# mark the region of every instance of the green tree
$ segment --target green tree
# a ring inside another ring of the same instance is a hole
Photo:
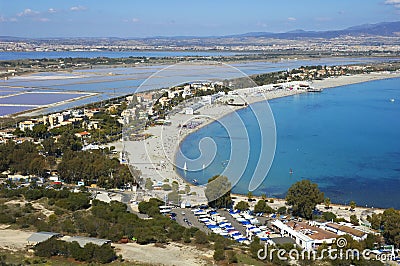
[[[172,189],[175,193],[176,192],[179,190],[179,186],[178,182],[174,180],[172,183]]]
[[[282,206],[278,208],[277,213],[282,215],[287,213],[287,208],[284,206]]]
[[[71,132],[64,132],[61,136],[57,142],[59,146],[60,149],[63,153],[68,150],[77,151],[81,150],[83,145],[82,144],[82,143],[75,135],[70,133]]]
[[[352,200],[349,204],[350,208],[350,210],[354,210],[356,207],[356,203],[353,201]]]
[[[142,213],[147,214],[150,216],[154,216],[154,214],[159,214],[159,208],[157,208],[163,204],[163,202],[157,199],[153,198],[148,201],[149,202],[144,201],[140,202],[138,206],[139,212]]]
[[[152,190],[153,188],[154,183],[153,182],[150,178],[147,178],[145,184],[145,188],[148,190]]]
[[[326,209],[329,209],[331,204],[331,202],[330,198],[325,198],[324,203]]]
[[[172,203],[178,204],[180,201],[180,196],[178,192],[177,191],[173,191],[169,193],[168,194],[168,200],[174,202]]]
[[[208,200],[209,204],[210,207],[215,208],[229,208],[232,206],[231,193],[231,184],[226,176],[221,176],[217,175],[208,180],[208,183],[205,190],[205,194]]]
[[[224,249],[220,248],[219,248],[215,250],[213,256],[214,260],[219,261],[224,260],[225,258],[225,253]]]
[[[191,233],[189,229],[185,229],[183,233],[183,239],[184,243],[191,243]]]
[[[233,251],[228,251],[227,254],[228,259],[228,263],[238,263],[238,259],[236,253]]]
[[[163,184],[162,187],[163,190],[166,191],[171,191],[172,189],[171,185],[167,184]]]
[[[188,194],[190,193],[191,189],[189,185],[186,185],[185,188],[185,193]]]
[[[290,187],[287,194],[286,199],[287,204],[291,205],[293,214],[299,216],[309,219],[311,219],[312,215],[312,211],[315,209],[316,205],[321,203],[324,199],[324,194],[318,189],[318,185],[310,182],[309,180],[304,180],[297,182]]]
[[[247,195],[247,196],[250,201],[253,197],[253,194],[250,190]]]
[[[112,262],[116,257],[116,254],[113,248],[109,244],[105,244],[101,246],[95,246],[93,254],[93,259],[98,262],[103,264]]]
[[[259,200],[254,207],[254,212],[259,213],[268,213],[268,214],[273,212],[274,210],[268,205],[267,204],[265,200]]]
[[[400,212],[391,208],[385,210],[382,215],[381,221],[383,228],[383,235],[389,244],[393,244],[398,248],[400,248]]]
[[[359,224],[359,221],[356,215],[351,215],[350,218],[350,223],[351,223],[356,226],[360,225]]]
[[[46,173],[46,165],[47,167],[46,160],[42,157],[37,157],[33,159],[29,165],[29,173],[33,174],[39,177],[43,177]]]
[[[249,205],[248,203],[244,201],[241,201],[237,203],[235,207],[235,209],[236,209],[240,211],[244,211],[249,209]]]
[[[264,246],[260,243],[260,239],[258,237],[254,237],[254,238],[249,247],[251,256],[254,258],[258,258],[258,252],[260,249],[264,249]]]
[[[54,138],[47,138],[42,141],[42,144],[45,154],[52,156],[57,155],[55,154],[60,155],[60,152],[56,143],[55,142]]]
[[[43,124],[39,124],[34,126],[32,132],[33,137],[43,139],[47,138],[48,134],[48,130],[47,126]]]
[[[264,192],[261,196],[262,200],[264,200],[264,202],[267,198],[267,196]]]
[[[371,223],[371,227],[376,230],[380,229],[381,225],[381,215],[379,215],[374,213],[371,216],[367,216],[367,220]]]
[[[379,242],[379,240],[377,236],[373,234],[368,234],[366,239],[362,242],[365,242],[363,243],[366,249],[370,249],[370,250],[374,249],[374,247],[375,243]]]
[[[335,221],[337,217],[334,213],[330,212],[323,212],[323,214],[322,215],[325,221],[333,221],[331,220]]]
[[[55,239],[55,238],[51,238],[47,240],[46,241],[38,243],[35,247],[34,249],[35,251],[35,255],[42,257],[46,257],[50,258],[50,257],[58,255],[60,251],[61,241]]]
[[[207,236],[203,231],[199,230],[195,233],[194,237],[195,239],[195,243],[198,244],[207,244],[208,242],[208,238]]]

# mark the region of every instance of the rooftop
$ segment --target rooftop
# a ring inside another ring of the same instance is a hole
[[[338,237],[338,235],[334,233],[327,231],[315,226],[312,226],[305,222],[297,222],[291,221],[287,223],[287,225],[295,230],[300,232],[315,240],[322,240],[327,239],[334,238]]]
[[[364,232],[348,226],[337,224],[332,223],[328,223],[325,225],[332,228],[357,237],[362,237],[368,233],[366,233]]]
[[[95,244],[99,246],[101,246],[104,244],[112,243],[110,242],[112,241],[107,239],[93,238],[89,237],[73,236],[64,236],[61,240],[72,243],[72,242],[76,241],[82,247],[89,243]]]
[[[28,242],[35,243],[40,243],[45,241],[53,237],[55,237],[62,236],[58,233],[50,232],[36,232],[38,233],[33,233],[27,240]]]

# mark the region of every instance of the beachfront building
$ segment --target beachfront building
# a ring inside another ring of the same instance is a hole
[[[31,119],[29,120],[27,120],[19,123],[19,129],[22,131],[30,130],[32,131],[34,126],[41,124],[39,120]]]
[[[285,223],[279,220],[276,220],[272,222],[273,227],[279,230],[281,237],[289,237],[293,239],[298,246],[306,250],[311,250],[315,249],[323,243],[330,244],[334,243],[338,235],[332,232],[327,231],[319,227],[314,226],[309,224],[305,222],[298,222],[292,221]]]
[[[326,230],[332,231],[333,232],[339,235],[345,235],[347,234],[351,236],[354,240],[359,241],[365,240],[367,237],[368,233],[362,231],[343,224],[330,223],[326,223],[325,226]]]
[[[196,111],[202,107],[205,106],[201,103],[196,103],[184,109],[185,114],[188,115],[193,115],[195,111]]]
[[[170,103],[171,101],[172,100],[167,97],[162,97],[159,99],[159,103],[160,103],[162,107],[168,106]]]
[[[15,139],[15,136],[13,135],[14,129],[9,128],[9,129],[0,130],[0,144],[6,143],[10,140]]]
[[[221,94],[220,93],[216,93],[211,95],[202,96],[202,101],[203,103],[211,105],[212,104],[219,98],[223,95]],[[225,93],[223,93],[224,96]]]

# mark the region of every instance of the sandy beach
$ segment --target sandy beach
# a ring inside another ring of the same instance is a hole
[[[149,177],[153,182],[176,181],[180,184],[180,190],[188,183],[176,173],[174,163],[175,156],[181,142],[185,137],[208,124],[219,119],[228,114],[244,107],[232,106],[220,103],[215,103],[200,108],[195,115],[189,115],[181,113],[177,113],[167,118],[172,124],[168,126],[160,126],[148,127],[143,133],[153,136],[145,140],[139,141],[124,141],[123,145],[128,154],[129,162],[142,171],[142,176],[145,181]],[[312,87],[324,89],[376,80],[400,77],[400,73],[379,72],[377,73],[343,76],[321,80],[316,80],[310,83]],[[244,98],[249,104],[261,101],[290,96],[307,92],[303,90],[291,90],[287,89],[270,91],[266,90],[262,92],[249,89],[237,90],[239,96]],[[204,187],[191,185],[191,191],[197,195],[183,196],[183,201],[188,201],[193,205],[207,203],[204,193]],[[148,196],[157,196],[164,198],[165,191],[151,191]],[[193,128],[183,128],[180,126],[189,122],[194,122],[199,125]]]

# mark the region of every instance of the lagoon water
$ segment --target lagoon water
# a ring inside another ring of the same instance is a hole
[[[269,101],[275,120],[277,133],[276,152],[272,166],[261,185],[253,192],[258,195],[265,193],[269,196],[284,197],[286,190],[296,181],[307,179],[317,183],[322,191],[334,202],[347,204],[353,199],[359,206],[388,207],[400,208],[400,78],[363,83],[327,89],[320,93],[303,94]],[[223,171],[232,153],[243,151],[231,150],[231,141],[238,141],[238,136],[231,140],[221,124],[214,122],[190,135],[181,143],[181,151],[188,157],[193,159],[199,156],[198,142],[205,137],[213,138],[217,146],[217,154],[213,162],[203,170],[192,172],[188,163],[188,171],[178,170],[178,173],[189,181],[196,179],[200,183],[206,183],[208,178]],[[261,134],[257,128],[258,124],[250,108],[237,111],[248,130],[250,146],[250,155],[246,170],[232,192],[247,194],[249,181],[256,167],[261,149],[271,147],[260,147]],[[233,113],[220,120],[222,124],[229,125],[232,121]],[[262,103],[254,103],[251,108],[264,108]],[[182,165],[184,159],[177,156],[176,161],[177,165]],[[394,103],[389,99],[395,99]],[[238,173],[242,170],[237,168]]]
[[[17,77],[1,82],[0,95],[5,96],[24,89],[34,92],[52,91],[69,92],[86,92],[97,93],[97,95],[83,99],[35,111],[34,115],[58,112],[66,109],[133,93],[137,91],[139,87],[149,76],[166,67],[165,65],[140,65],[133,67],[122,67],[72,70],[72,72],[47,72],[33,74],[29,76]],[[206,51],[202,52],[149,51],[127,52],[116,52],[98,51],[96,52],[0,52],[0,60],[12,60],[24,58],[48,58],[71,57],[95,57],[99,56],[114,57],[142,56],[149,57],[156,57],[171,56],[175,57],[192,55],[203,56],[227,56],[237,54],[233,52]],[[248,75],[296,68],[305,65],[341,65],[384,61],[399,60],[398,58],[332,58],[328,57],[310,60],[287,60],[283,59],[277,62],[246,62],[236,63],[231,65]],[[164,87],[171,79],[185,75],[188,81],[198,80],[199,73],[189,71],[185,69],[174,73],[169,73],[169,76],[154,76],[146,86],[141,86],[140,90],[158,89]],[[225,67],[226,74],[216,71],[215,67],[205,63],[200,75],[204,78],[204,73],[208,73],[208,78],[212,79],[224,75],[224,79],[237,77],[238,71],[232,68]],[[1,115],[8,115],[26,110],[24,106],[15,107],[2,110]],[[50,101],[56,103],[56,99]]]
[[[111,58],[134,57],[155,57],[159,58],[164,57],[191,56],[229,56],[237,54],[250,54],[245,52],[238,52],[216,51],[46,51],[36,51],[24,52],[0,52],[0,60],[32,59],[39,59],[46,58],[50,59],[65,58],[69,57],[74,58],[86,58],[107,57]]]

